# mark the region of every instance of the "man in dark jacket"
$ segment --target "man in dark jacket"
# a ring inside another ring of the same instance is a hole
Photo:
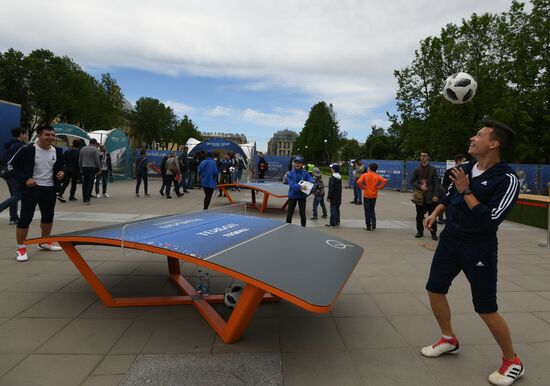
[[[164,192],[166,185],[166,163],[169,157],[168,153],[167,155],[163,156],[163,157],[160,164],[161,184],[161,186],[159,192],[162,196],[164,196]]]
[[[71,147],[64,154],[64,180],[60,191],[58,194],[57,199],[61,202],[66,202],[63,196],[64,193],[69,184],[71,184],[69,200],[73,201],[77,200],[75,196],[77,185],[78,180],[80,176],[79,159],[79,150],[80,140],[74,140]]]
[[[298,154],[294,159],[292,171],[288,173],[288,183],[289,187],[286,223],[291,223],[296,204],[298,204],[299,208],[301,222],[301,226],[305,227],[307,222],[306,211],[306,200],[308,196],[304,191],[308,188],[301,183],[303,181],[307,181],[313,184],[314,181],[311,175],[303,169],[303,158]]]
[[[500,122],[486,119],[483,127],[470,139],[469,154],[475,159],[466,164],[454,168],[450,178],[452,183],[446,195],[425,222],[425,226],[429,231],[435,225],[437,215],[447,209],[447,221],[433,258],[428,281],[426,285],[433,313],[439,325],[442,335],[441,339],[433,345],[422,348],[420,353],[427,357],[437,357],[444,354],[458,353],[459,345],[451,324],[451,312],[446,295],[454,278],[463,271],[471,286],[472,298],[475,310],[486,324],[502,351],[502,363],[499,369],[489,375],[489,382],[494,385],[510,385],[524,373],[523,365],[514,349],[509,328],[506,322],[498,312],[497,297],[497,254],[498,250],[497,231],[500,224],[511,210],[519,194],[519,182],[514,170],[507,164],[501,161],[501,152],[510,146],[515,134],[512,129]]]
[[[18,247],[15,258],[20,262],[28,260],[27,250],[24,243],[28,233],[29,226],[32,221],[37,204],[42,215],[41,222],[41,236],[49,236],[53,227],[54,211],[56,200],[56,192],[60,187],[60,181],[64,178],[63,165],[63,157],[62,150],[53,146],[55,139],[55,130],[50,126],[41,126],[37,129],[38,141],[34,144],[29,144],[21,148],[10,162],[13,168],[14,175],[21,185],[21,215],[17,223],[16,236]],[[59,246],[49,243],[39,244],[39,249],[54,251],[62,250]]]
[[[187,186],[188,188],[189,172],[188,151],[188,147],[184,146],[181,156],[179,158],[179,163],[181,179],[179,185],[182,189],[184,193],[188,193]]]
[[[330,204],[330,215],[329,224],[324,225],[329,226],[335,227],[340,225],[340,208],[342,196],[342,178],[339,172],[340,170],[339,165],[335,163],[330,165],[332,171],[332,175],[329,179],[328,187],[327,200]]]
[[[415,236],[417,238],[423,237],[423,222],[426,212],[429,216],[433,212],[437,204],[438,199],[439,179],[437,169],[433,166],[429,164],[430,156],[429,152],[426,149],[420,152],[420,159],[421,163],[419,167],[414,170],[411,177],[410,182],[414,189],[421,190],[423,193],[423,204],[415,203],[416,209],[416,224],[417,232]],[[431,230],[432,239],[436,241],[438,240],[437,233],[437,225],[435,224]]]
[[[9,207],[10,215],[10,225],[15,225],[19,219],[18,212],[18,202],[21,198],[21,194],[20,192],[21,188],[19,183],[11,171],[6,177],[6,181],[10,194],[9,198],[0,203],[0,212]],[[27,140],[27,130],[19,127],[11,129],[12,138],[10,141],[4,144],[5,152],[4,160],[5,164],[9,164],[10,161],[20,148],[24,146]]]

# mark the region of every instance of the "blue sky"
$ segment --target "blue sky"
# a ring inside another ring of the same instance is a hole
[[[439,34],[441,28],[449,23],[457,23],[475,13],[500,13],[510,8],[511,0],[463,0],[459,2],[444,2],[437,0],[395,0],[388,2],[369,0],[343,0],[338,2],[322,0],[208,0],[159,0],[154,2],[145,0],[80,0],[20,0],[3,4],[0,27],[0,51],[12,48],[28,53],[37,48],[49,49],[57,55],[67,55],[95,76],[108,71],[117,80],[127,98],[133,103],[141,96],[155,98],[172,107],[178,115],[188,114],[202,131],[242,132],[263,151],[275,131],[287,128],[300,131],[312,105],[322,100],[333,104],[342,130],[348,131],[348,137],[364,141],[373,124],[387,128],[386,110],[395,111],[394,99],[397,86],[392,71],[410,64],[421,39]]]

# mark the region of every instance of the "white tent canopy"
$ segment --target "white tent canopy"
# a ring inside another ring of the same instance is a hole
[[[238,144],[238,145],[243,151],[246,157],[244,161],[247,168],[253,157],[254,157],[254,153],[256,145],[254,141],[249,143],[243,144]],[[194,138],[189,138],[189,139],[186,144],[188,148],[188,152],[191,152],[194,147],[198,145],[202,142]]]

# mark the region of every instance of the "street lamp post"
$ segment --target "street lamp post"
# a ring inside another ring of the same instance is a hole
[[[325,139],[323,140],[324,144],[324,161],[326,165],[327,162],[327,153],[326,149],[327,143],[327,139]]]

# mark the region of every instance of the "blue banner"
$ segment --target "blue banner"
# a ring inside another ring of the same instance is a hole
[[[404,171],[404,165],[402,160],[362,160],[366,170],[371,163],[376,163],[378,166],[377,174],[381,175],[383,177],[389,181],[384,189],[401,190],[402,188],[403,179]],[[350,165],[348,173],[351,182],[353,180],[352,173],[353,166]]]
[[[539,194],[541,191],[539,183],[538,174],[538,165],[528,164],[509,164],[515,171],[518,177],[520,186],[520,194]]]
[[[21,109],[20,105],[0,100],[0,160],[3,160],[5,150],[3,144],[9,142],[12,137],[11,133],[11,129],[20,126]]]
[[[283,156],[265,155],[263,157],[268,164],[268,169],[264,175],[265,179],[272,180],[281,180],[284,175],[288,170],[291,158],[290,156]],[[257,171],[258,169],[259,158],[256,156],[254,170]]]
[[[147,157],[148,173],[150,175],[155,175],[160,176],[160,167],[163,157],[173,152],[172,151],[164,150],[147,150],[146,153]],[[134,153],[134,160],[139,157],[140,150],[138,148]],[[179,157],[182,152],[176,151],[176,155]]]
[[[550,165],[543,165],[541,166],[540,175],[540,180],[539,185],[541,189],[541,194],[546,195],[550,195]]]

